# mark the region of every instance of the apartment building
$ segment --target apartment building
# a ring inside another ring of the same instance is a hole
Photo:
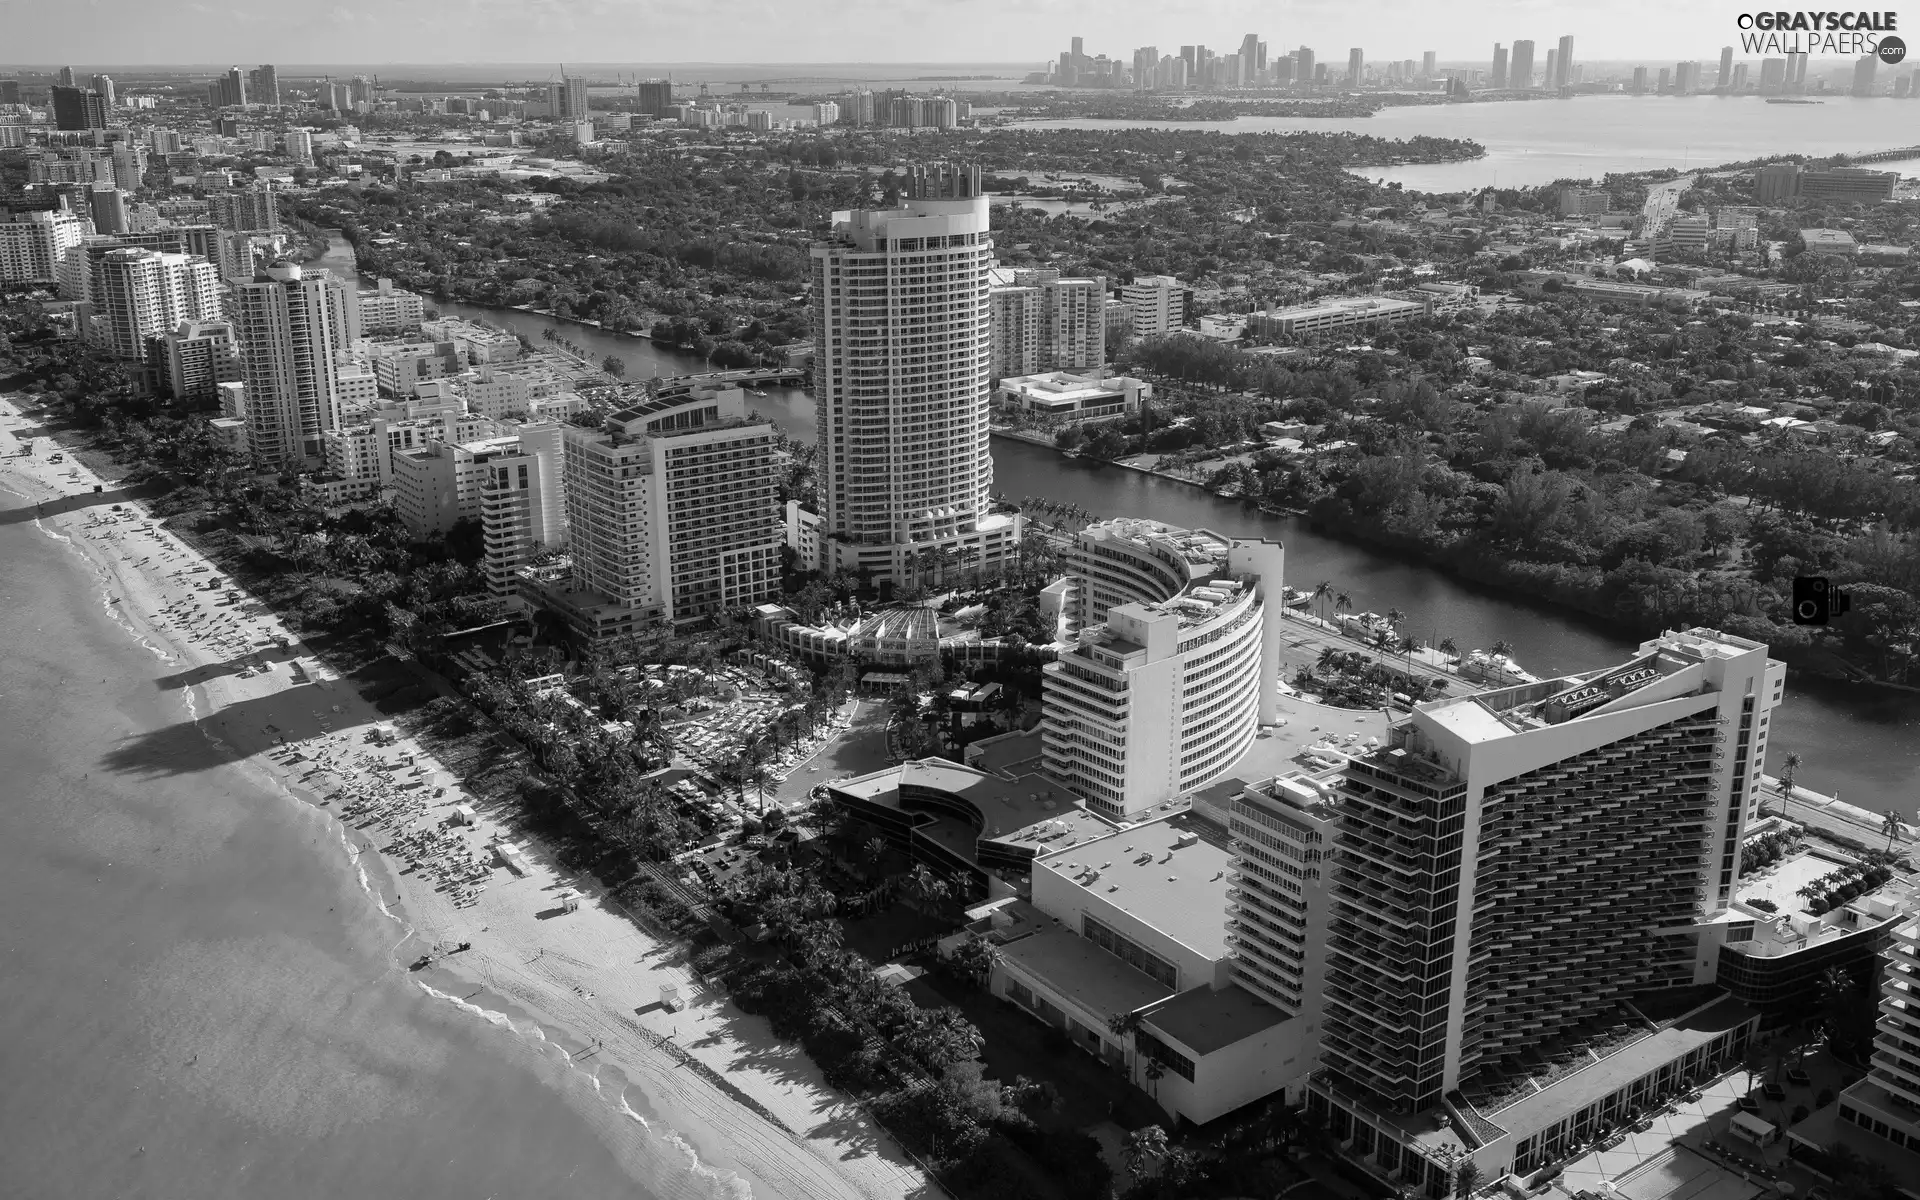
[[[1132,336],[1145,338],[1169,333],[1185,327],[1188,289],[1179,279],[1169,276],[1143,276],[1120,288],[1120,299],[1132,308]]]
[[[65,209],[59,210],[11,213],[0,209],[0,283],[55,284],[61,281],[61,266],[92,230],[88,219]]]
[[[225,320],[188,320],[165,332],[158,340],[158,346],[150,351],[150,357],[164,363],[169,394],[176,401],[191,402],[217,400],[219,384],[241,380],[239,352],[233,324]]]
[[[216,193],[209,197],[209,209],[215,224],[224,229],[236,232],[273,232],[282,229],[273,188],[267,184],[257,184],[248,187]]]
[[[375,289],[358,291],[356,297],[359,314],[359,330],[356,336],[377,337],[400,337],[421,332],[425,314],[424,300],[417,294],[395,287],[391,279],[380,278]]]
[[[1083,370],[1100,366],[1106,358],[1105,285],[1101,279],[1061,279],[1058,270],[994,270],[995,285],[990,290],[994,380],[1057,370]]]
[[[239,344],[249,448],[268,467],[279,467],[320,453],[321,434],[342,424],[337,382],[338,361],[345,351],[345,283],[324,269],[310,270],[285,261],[273,264],[253,280],[234,285],[231,313]]]
[[[904,580],[925,550],[960,552],[989,570],[1010,560],[1018,543],[1021,521],[992,509],[988,422],[992,357],[989,207],[977,167],[911,167],[899,209],[857,211],[811,250],[815,332],[814,381],[819,423],[819,489],[829,569],[863,570],[884,581]]]
[[[1735,890],[1742,835],[1763,759],[1770,710],[1780,701],[1785,670],[1759,642],[1694,628],[1648,640],[1621,666],[1421,705],[1392,729],[1388,746],[1350,762],[1338,784],[1338,833],[1330,866],[1322,1075],[1309,1085],[1308,1106],[1403,1181],[1430,1187],[1450,1184],[1454,1162],[1470,1156],[1487,1176],[1538,1171],[1595,1129],[1671,1083],[1741,1052],[1759,1025],[1760,1013],[1728,997],[1621,1049],[1607,1031],[1646,1022],[1624,1003],[1680,995],[1715,978]],[[1607,1071],[1576,1074],[1544,1091],[1525,1084],[1527,1056],[1543,1044],[1578,1047],[1592,1040],[1610,1048]],[[1433,1113],[1451,1115],[1434,1134]]]
[[[141,249],[116,249],[92,260],[91,302],[85,324],[88,341],[110,354],[126,359],[146,359],[150,341],[186,322],[213,320],[223,316],[223,301],[217,269],[203,257]]]
[[[567,510],[564,483],[565,440],[560,425],[548,423],[520,427],[517,444],[490,458],[483,467],[480,501],[484,562],[489,593],[499,599],[518,604],[518,572],[540,553],[563,548],[567,540]]]
[[[1097,615],[1043,673],[1043,764],[1102,816],[1120,820],[1207,784],[1240,759],[1260,726],[1276,721],[1280,629],[1266,620],[1269,602],[1277,606],[1284,554],[1279,542],[1243,541],[1141,521],[1108,523],[1098,536],[1078,542],[1075,560],[1093,564],[1078,610]]]

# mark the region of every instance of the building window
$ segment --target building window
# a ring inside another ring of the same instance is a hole
[[[1139,1052],[1162,1063],[1168,1070],[1191,1082],[1195,1077],[1193,1060],[1168,1046],[1159,1039],[1144,1030],[1138,1030],[1135,1035],[1137,1048]]]
[[[1177,989],[1178,972],[1173,964],[1145,949],[1129,938],[1116,932],[1091,916],[1083,915],[1083,936],[1170,989]]]

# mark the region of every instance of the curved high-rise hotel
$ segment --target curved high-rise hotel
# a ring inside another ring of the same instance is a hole
[[[976,167],[937,166],[910,169],[899,208],[854,212],[836,224],[832,238],[812,248],[822,567],[901,581],[926,573],[936,555],[965,570],[999,565],[1012,555],[1020,533],[1018,517],[990,512],[991,468],[988,423],[992,354],[989,271],[993,258],[988,202]]]
[[[1181,529],[1143,518],[1106,521],[1080,532],[1069,555],[1079,618],[1090,626],[1044,670],[1043,761],[1046,769],[1106,818],[1121,819],[1209,784],[1242,758],[1260,726],[1276,721],[1283,549],[1279,542],[1230,539],[1211,531]]]

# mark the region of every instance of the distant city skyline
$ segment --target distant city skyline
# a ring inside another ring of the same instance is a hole
[[[1135,0],[1098,5],[974,0],[965,22],[946,21],[954,6],[925,0],[891,4],[859,3],[840,20],[803,19],[790,7],[752,0],[720,22],[704,11],[629,7],[599,0],[567,5],[554,0],[469,0],[458,7],[390,5],[357,0],[275,14],[202,2],[148,4],[113,0],[64,5],[5,0],[10,68],[84,61],[90,65],[153,66],[202,64],[223,59],[290,62],[283,50],[294,45],[308,62],[366,62],[369,49],[405,65],[514,64],[592,56],[599,64],[652,63],[795,65],[1038,63],[1075,36],[1086,38],[1088,54],[1129,55],[1136,46],[1200,42],[1231,51],[1249,31],[1275,47],[1314,46],[1324,61],[1338,62],[1357,43],[1385,62],[1435,51],[1442,63],[1490,60],[1493,45],[1526,38],[1548,47],[1570,33],[1580,49],[1575,61],[1647,62],[1717,57],[1720,46],[1738,43],[1735,4],[1700,11],[1642,0],[1622,0],[1598,20],[1591,8],[1555,0],[1489,0],[1466,8],[1422,6],[1407,0],[1301,0],[1285,8],[1204,0],[1177,13]],[[939,23],[938,43],[928,41],[928,25]],[[926,55],[933,43],[943,52],[937,60]]]

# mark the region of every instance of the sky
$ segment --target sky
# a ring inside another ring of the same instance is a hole
[[[600,63],[1021,63],[1036,68],[1082,35],[1087,53],[1129,57],[1137,46],[1155,45],[1163,55],[1193,42],[1228,52],[1250,31],[1269,43],[1270,52],[1309,44],[1323,60],[1340,59],[1356,44],[1374,61],[1415,58],[1431,48],[1444,63],[1490,61],[1492,44],[1532,38],[1538,63],[1564,33],[1576,36],[1576,60],[1661,62],[1717,56],[1720,45],[1738,44],[1735,17],[1754,6],[1734,0],[1609,0],[1604,5],[1563,0],[1476,0],[1452,5],[1419,0],[1289,0],[1283,4],[1196,0],[830,0],[826,4],[741,0],[695,5],[660,0],[87,0],[0,0],[0,67],[29,67],[241,63],[310,64],[595,62]]]

